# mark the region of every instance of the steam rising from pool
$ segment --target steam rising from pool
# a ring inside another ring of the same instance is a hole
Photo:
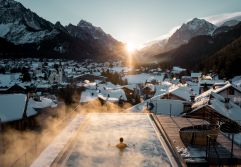
[[[76,143],[70,151],[70,155],[62,162],[64,162],[63,166],[70,167],[82,166],[86,167],[95,166],[110,166],[117,167],[115,166],[134,167],[144,167],[170,166],[170,163],[166,154],[159,141],[151,123],[147,115],[145,114],[123,114],[119,113],[103,114],[94,113],[88,115],[78,136]],[[129,146],[123,151],[121,151],[114,146],[119,142],[119,137],[123,137],[125,143]]]
[[[3,144],[5,148],[3,152],[0,148],[0,152],[1,150],[0,157],[0,166],[8,166],[12,164],[17,159],[21,158],[21,161],[24,161],[24,153],[27,153],[27,157],[29,161],[34,161],[36,155],[32,155],[34,151],[35,144],[39,152],[44,149],[65,126],[67,124],[63,124],[63,120],[67,118],[67,119],[73,117],[76,113],[80,113],[84,115],[90,113],[101,113],[105,112],[112,113],[126,112],[125,109],[130,107],[130,105],[126,104],[122,106],[108,102],[103,105],[97,99],[88,103],[84,104],[78,106],[74,112],[70,109],[64,105],[57,108],[56,111],[51,111],[57,113],[58,117],[48,117],[45,119],[37,120],[41,127],[41,130],[32,131],[26,130],[28,131],[20,131],[13,129],[5,129],[4,137],[0,135],[0,142],[2,142],[1,138],[4,138],[4,142]],[[102,120],[105,120],[104,116]],[[112,144],[114,143],[110,142],[108,143]],[[102,131],[103,129],[99,130]],[[115,133],[117,132],[112,132]]]

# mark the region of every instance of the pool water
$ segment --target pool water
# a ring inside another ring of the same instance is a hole
[[[171,166],[170,162],[158,138],[155,130],[148,115],[144,114],[113,113],[109,114],[92,113],[87,115],[85,120],[83,123],[74,145],[69,151],[63,162],[62,166],[69,167],[77,167],[81,166],[86,167],[96,167],[100,166],[109,167],[148,167]],[[122,151],[114,146],[119,143],[119,138],[124,137],[124,142],[129,146]]]

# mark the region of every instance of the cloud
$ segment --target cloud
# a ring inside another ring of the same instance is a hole
[[[225,21],[232,20],[234,19],[237,20],[241,21],[241,10],[240,12],[226,13],[216,15],[208,16],[200,19],[204,19],[218,26],[222,25]],[[180,25],[173,27],[170,31],[165,34],[161,35],[158,37],[154,39],[150,40],[143,44],[141,48],[148,46],[150,46],[157,43],[163,44],[162,42],[166,43],[165,42],[175,31],[181,27],[181,25]],[[193,20],[191,19],[189,20],[185,21],[187,22]]]
[[[180,25],[173,27],[169,32],[160,36],[155,39],[158,40],[163,40],[168,38],[174,33],[176,33],[174,32],[182,26]]]
[[[181,25],[173,27],[170,31],[165,34],[160,35],[160,36],[148,41],[147,42],[143,44],[141,48],[153,45],[153,44],[160,43],[162,40],[164,45],[164,43],[165,43],[170,36],[174,33],[176,33],[174,32],[182,26]]]
[[[226,21],[234,19],[239,20],[241,21],[241,12],[235,12],[231,13],[225,13],[217,15],[210,16],[202,18],[216,25],[220,25],[224,23]]]

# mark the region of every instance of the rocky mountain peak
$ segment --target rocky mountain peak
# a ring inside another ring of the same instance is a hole
[[[93,25],[91,23],[84,20],[80,20],[80,22],[76,25],[79,27],[83,27],[87,26],[88,27],[92,27]]]
[[[196,36],[203,35],[211,35],[216,28],[216,26],[209,22],[203,19],[202,19],[195,18],[190,21],[186,23],[185,23],[169,38],[167,46],[168,49],[176,48],[177,47],[188,42],[190,39]]]

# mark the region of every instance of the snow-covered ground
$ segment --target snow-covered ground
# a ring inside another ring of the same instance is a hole
[[[116,72],[120,72],[118,73],[123,72],[127,72],[131,70],[133,68],[127,67],[117,67],[119,66],[110,68],[110,71]]]
[[[149,82],[153,80],[155,80],[159,82],[162,82],[164,78],[164,75],[154,75],[143,73],[139,74],[133,75],[127,75],[123,78],[128,80],[128,84],[143,83],[145,83],[146,81],[150,81]]]
[[[103,114],[93,113],[88,115],[87,114],[85,121],[83,122],[84,128],[80,129],[79,137],[77,137],[77,141],[70,152],[64,160],[62,166],[74,167],[79,166],[83,166],[87,167],[92,166],[107,166],[114,167],[118,166],[133,167],[141,167],[143,166],[148,167],[171,166],[169,159],[160,142],[147,114],[119,114],[121,113]],[[128,146],[123,152],[114,146],[119,142],[119,137],[123,137],[125,142]],[[44,164],[45,159],[41,159],[42,161],[39,160],[35,162],[40,162],[42,166],[48,166]],[[44,157],[48,160],[48,155],[50,152],[44,156],[42,152],[42,157]],[[54,146],[52,149],[56,149]],[[31,167],[37,167],[32,165]]]

